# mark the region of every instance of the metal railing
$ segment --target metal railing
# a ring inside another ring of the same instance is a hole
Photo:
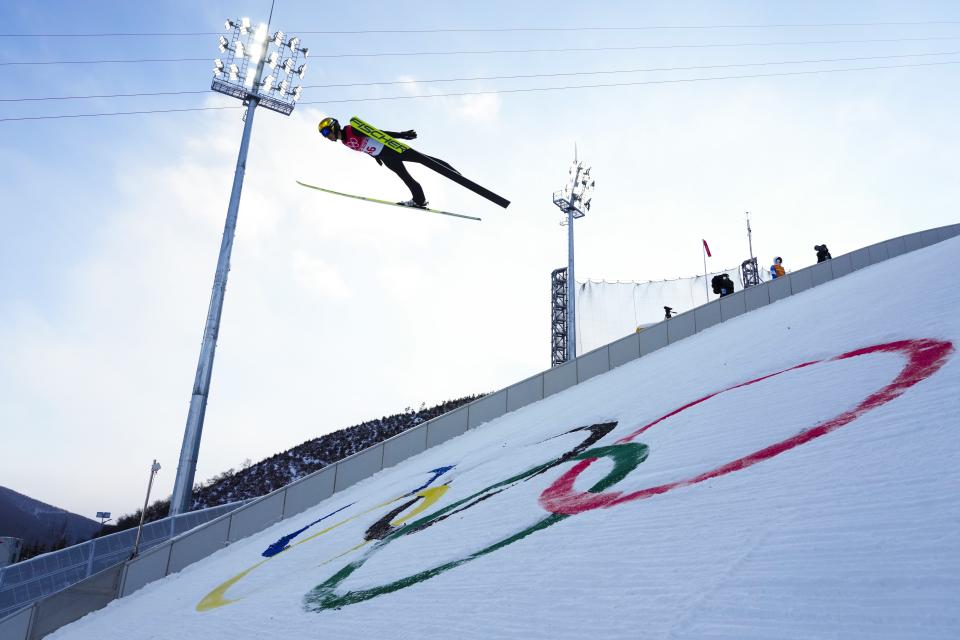
[[[137,530],[133,528],[98,538],[60,550],[44,554],[0,569],[0,618],[35,601],[72,585],[110,566],[121,563],[129,558],[133,548]],[[191,512],[144,524],[140,546],[141,552],[241,506],[248,501],[240,501],[229,504]]]

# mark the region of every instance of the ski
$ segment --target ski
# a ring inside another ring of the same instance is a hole
[[[481,218],[436,209],[421,207],[412,207],[385,200],[345,193],[313,185],[302,182],[298,180],[296,182],[302,186],[327,193],[360,200],[403,208],[406,209],[423,211],[477,221],[481,221]]]

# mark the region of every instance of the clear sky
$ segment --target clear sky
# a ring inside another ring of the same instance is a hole
[[[716,270],[747,258],[744,211],[752,213],[755,251],[764,267],[777,254],[791,270],[814,262],[813,244],[825,242],[836,255],[882,239],[958,221],[958,70],[960,59],[960,11],[950,2],[615,2],[355,3],[336,5],[277,0],[271,27],[300,35],[311,51],[303,99],[291,117],[257,110],[198,472],[198,481],[361,420],[504,386],[549,366],[549,278],[566,260],[566,233],[550,195],[564,184],[575,144],[598,181],[592,212],[577,224],[577,279],[646,280],[694,275],[702,270],[700,238],[709,240]],[[162,462],[155,497],[171,491],[242,128],[240,109],[35,120],[7,118],[241,105],[208,89],[217,36],[168,34],[218,32],[227,16],[266,21],[271,2],[218,1],[142,4],[122,2],[7,2],[0,5],[0,61],[5,79],[0,100],[0,484],[88,516],[101,509],[123,514],[139,507],[152,458]],[[400,180],[372,160],[319,138],[315,123],[326,115],[359,116],[385,129],[418,129],[417,149],[449,161],[467,176],[514,201],[506,211],[414,165],[432,205],[484,218],[479,224],[330,197],[296,186],[295,178],[353,193],[400,200],[410,197]],[[27,65],[10,63],[157,59],[196,58],[202,61]],[[176,95],[58,100],[28,98],[193,91]],[[323,88],[316,85],[403,81],[416,83]],[[623,86],[540,91],[530,89],[602,84]],[[826,74],[797,72],[897,65]],[[484,91],[512,92],[440,97],[420,96]],[[539,77],[431,82],[445,78]]]

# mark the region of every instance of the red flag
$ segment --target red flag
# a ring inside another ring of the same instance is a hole
[[[709,247],[705,239],[703,241],[702,239],[704,249],[706,253],[707,257],[712,257],[712,255]]]

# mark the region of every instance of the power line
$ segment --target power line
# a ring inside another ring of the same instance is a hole
[[[462,81],[474,81],[541,78],[631,73],[698,70],[760,66],[843,62],[945,55],[960,55],[960,51],[949,51],[912,54],[901,54],[893,55],[819,59],[759,62],[671,67],[654,67],[640,68],[535,74],[524,74],[497,76],[479,76],[437,79],[383,81],[359,83],[346,83],[315,85],[305,85],[303,89],[328,88],[339,88],[388,85],[421,84]]]
[[[83,114],[70,114],[39,116],[13,117],[0,118],[0,122],[61,119],[127,115],[136,115],[162,113],[187,112],[232,109],[243,109],[243,106],[220,106],[218,107],[202,107],[171,109],[162,109],[131,111],[109,112],[103,112]]]
[[[909,42],[931,41],[960,40],[960,36],[929,36],[931,37],[800,41],[689,44],[643,45],[596,47],[579,47],[478,50],[395,52],[320,54],[310,53],[312,58],[355,58],[472,55],[542,53],[617,51],[683,49],[791,46]],[[47,61],[14,61],[0,62],[0,66],[21,65],[97,64],[113,63],[186,62],[205,61],[209,58],[173,58],[169,59],[75,60]]]
[[[465,33],[555,32],[610,31],[698,30],[799,28],[854,27],[917,26],[946,25],[960,24],[960,20],[933,20],[927,21],[808,23],[738,24],[696,25],[601,26],[585,27],[525,27],[479,28],[394,29],[344,30],[323,30],[319,31],[291,30],[293,32],[310,35],[404,34]],[[0,37],[86,38],[91,37],[174,37],[219,35],[219,31],[199,31],[195,32],[109,32],[87,33],[0,33]]]
[[[133,37],[160,37],[183,36],[201,36],[220,35],[222,31],[216,32],[111,32],[89,33],[12,33],[0,34],[0,37],[45,38],[68,38]]]
[[[207,57],[202,58],[179,58],[135,59],[99,60],[69,60],[47,61],[12,61],[0,62],[0,66],[54,65],[81,64],[105,64],[128,63],[168,63],[191,62],[202,62],[211,60]]]
[[[17,102],[40,101],[72,100],[91,99],[114,98],[139,97],[177,95],[200,94],[208,94],[209,90],[171,91],[131,93],[95,94],[87,95],[65,96],[31,97],[9,98],[0,98],[0,102]]]
[[[782,46],[794,46],[865,43],[884,43],[918,41],[958,40],[960,36],[936,36],[932,37],[877,39],[763,42],[693,44],[643,45],[597,47],[536,48],[526,49],[434,51],[331,54],[310,54],[316,58],[348,58],[433,56],[505,54],[522,53],[548,53],[646,50],[719,48]]]
[[[418,95],[412,95],[301,102],[302,105],[330,104],[452,97],[481,95],[523,93],[650,85],[702,82],[728,80],[822,74],[888,69],[921,67],[960,64],[960,61],[941,61],[939,62],[915,63],[896,65],[884,65],[838,69],[807,70],[761,74],[748,74],[729,76],[652,80],[631,82],[549,87],[524,88]],[[180,112],[234,109],[242,107],[222,106],[224,107],[207,107],[79,114],[67,114],[48,116],[29,116],[0,118],[0,122],[45,120],[54,119]]]
[[[667,79],[630,82],[564,86],[492,90],[436,94],[396,96],[300,102],[304,105],[350,103],[444,97],[456,97],[476,95],[540,92],[597,88],[606,88],[647,85],[685,83],[726,80],[761,78],[874,70],[960,64],[959,60],[937,62],[861,67],[839,69],[809,70],[773,73],[679,79]]]
[[[894,59],[948,55],[960,55],[959,51],[954,51],[837,58],[796,60],[670,67],[656,67],[534,74],[523,74],[492,76],[479,76],[452,78],[412,80],[404,80],[314,85],[304,85],[303,89],[337,88],[415,84],[427,84],[462,81],[475,81],[525,79],[655,72],[681,71],[780,65],[846,62],[885,59]],[[189,95],[206,94],[209,90],[192,90],[188,91],[175,91],[99,94],[67,96],[0,98],[0,102],[20,102],[116,98],[137,97],[149,97],[173,95]]]
[[[564,27],[528,27],[506,28],[452,28],[430,29],[332,31],[296,31],[308,35],[321,34],[332,35],[341,34],[348,35],[371,34],[421,34],[444,33],[492,33],[515,32],[568,32],[591,31],[641,31],[664,30],[714,30],[729,29],[794,28],[853,27],[905,26],[951,25],[960,24],[960,20],[944,20],[942,21],[834,23],[731,24],[727,25],[672,25],[626,26]]]

